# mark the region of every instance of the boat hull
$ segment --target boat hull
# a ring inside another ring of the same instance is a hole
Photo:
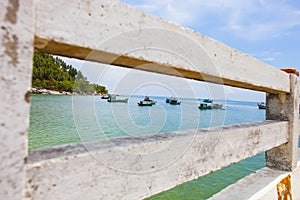
[[[140,102],[139,101],[138,106],[152,106],[154,104],[150,103],[144,103]]]
[[[219,109],[223,109],[223,105],[221,104],[215,104],[209,105],[203,104],[205,105],[200,105],[198,108],[201,110],[206,110]]]
[[[168,103],[171,105],[180,105],[182,103],[180,102],[172,102],[172,101]]]
[[[172,98],[174,97],[170,98],[167,98],[165,102],[168,103],[172,105],[180,105],[181,104],[180,100],[179,102],[177,98]]]
[[[151,100],[147,95],[144,99],[145,100],[142,100],[139,102],[138,103],[139,106],[151,106],[156,104],[156,101],[155,100]]]
[[[102,96],[101,99],[109,99],[109,96]]]
[[[116,102],[114,103],[127,103],[128,101],[128,99],[122,99],[114,100],[108,99],[108,102],[112,103]]]

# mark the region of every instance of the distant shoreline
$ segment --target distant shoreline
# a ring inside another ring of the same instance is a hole
[[[31,94],[41,94],[58,95],[86,95],[101,96],[105,94],[95,93],[80,93],[74,92],[60,91],[52,90],[41,88],[31,88]]]

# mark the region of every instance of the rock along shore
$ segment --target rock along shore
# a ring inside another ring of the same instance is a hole
[[[94,96],[98,95],[102,95],[101,94],[95,93],[81,93],[73,92],[59,91],[51,90],[40,88],[31,88],[31,93],[34,94],[43,94],[60,95],[96,95]]]

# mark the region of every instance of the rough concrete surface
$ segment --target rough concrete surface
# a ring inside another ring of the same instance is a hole
[[[296,75],[290,74],[290,85],[291,91],[287,94],[267,94],[266,103],[267,106],[266,111],[266,119],[271,120],[284,120],[289,121],[289,129],[288,133],[289,135],[288,139],[289,139],[288,143],[272,149],[266,152],[266,156],[267,166],[275,169],[287,171],[291,171],[297,167],[298,158],[297,154],[298,152],[298,147],[299,115],[299,81]]]
[[[194,179],[233,163],[252,156],[271,148],[282,144],[287,141],[288,122],[277,122],[268,121],[247,124],[228,126],[211,130],[204,129],[184,131],[141,138],[113,139],[97,142],[58,147],[51,147],[30,152],[27,173],[27,189],[26,197],[34,199],[39,199],[46,195],[50,199],[80,199],[84,198],[91,199],[140,199],[164,191],[184,182]]]
[[[27,154],[27,132],[29,124],[29,110],[30,102],[29,92],[31,81],[32,60],[33,50],[33,6],[31,0],[22,1],[22,3],[18,0],[2,0],[0,3],[0,63],[0,86],[1,90],[0,107],[0,199],[22,199],[24,193],[25,179],[25,166]]]

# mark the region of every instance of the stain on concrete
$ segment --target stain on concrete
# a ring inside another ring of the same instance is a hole
[[[291,187],[291,182],[290,180],[291,178],[289,174],[288,176],[281,180],[277,185],[277,190],[278,200],[292,200]]]
[[[11,22],[9,23],[15,24],[17,20],[17,14],[19,7],[19,0],[9,0],[9,6],[8,6],[6,11],[5,20]]]
[[[12,64],[15,68],[19,62],[18,61],[18,51],[17,53],[18,37],[16,35],[12,35],[12,37],[6,29],[6,32],[4,36],[4,53],[12,59],[9,62],[9,64]]]
[[[32,185],[31,187],[31,189],[32,187],[35,192],[37,190],[39,186],[37,185]]]
[[[31,98],[31,92],[29,91],[27,91],[24,98],[27,103],[30,103],[31,99],[30,96]]]
[[[28,157],[26,157],[28,156],[24,157],[23,161],[24,159],[24,164],[27,164],[27,161]]]
[[[260,129],[254,129],[254,130],[250,132],[247,136],[246,141],[248,141],[246,145],[246,151],[249,152],[253,152],[253,150],[257,148],[258,145],[259,147],[260,142],[261,138],[260,140],[262,134],[262,130]]]

